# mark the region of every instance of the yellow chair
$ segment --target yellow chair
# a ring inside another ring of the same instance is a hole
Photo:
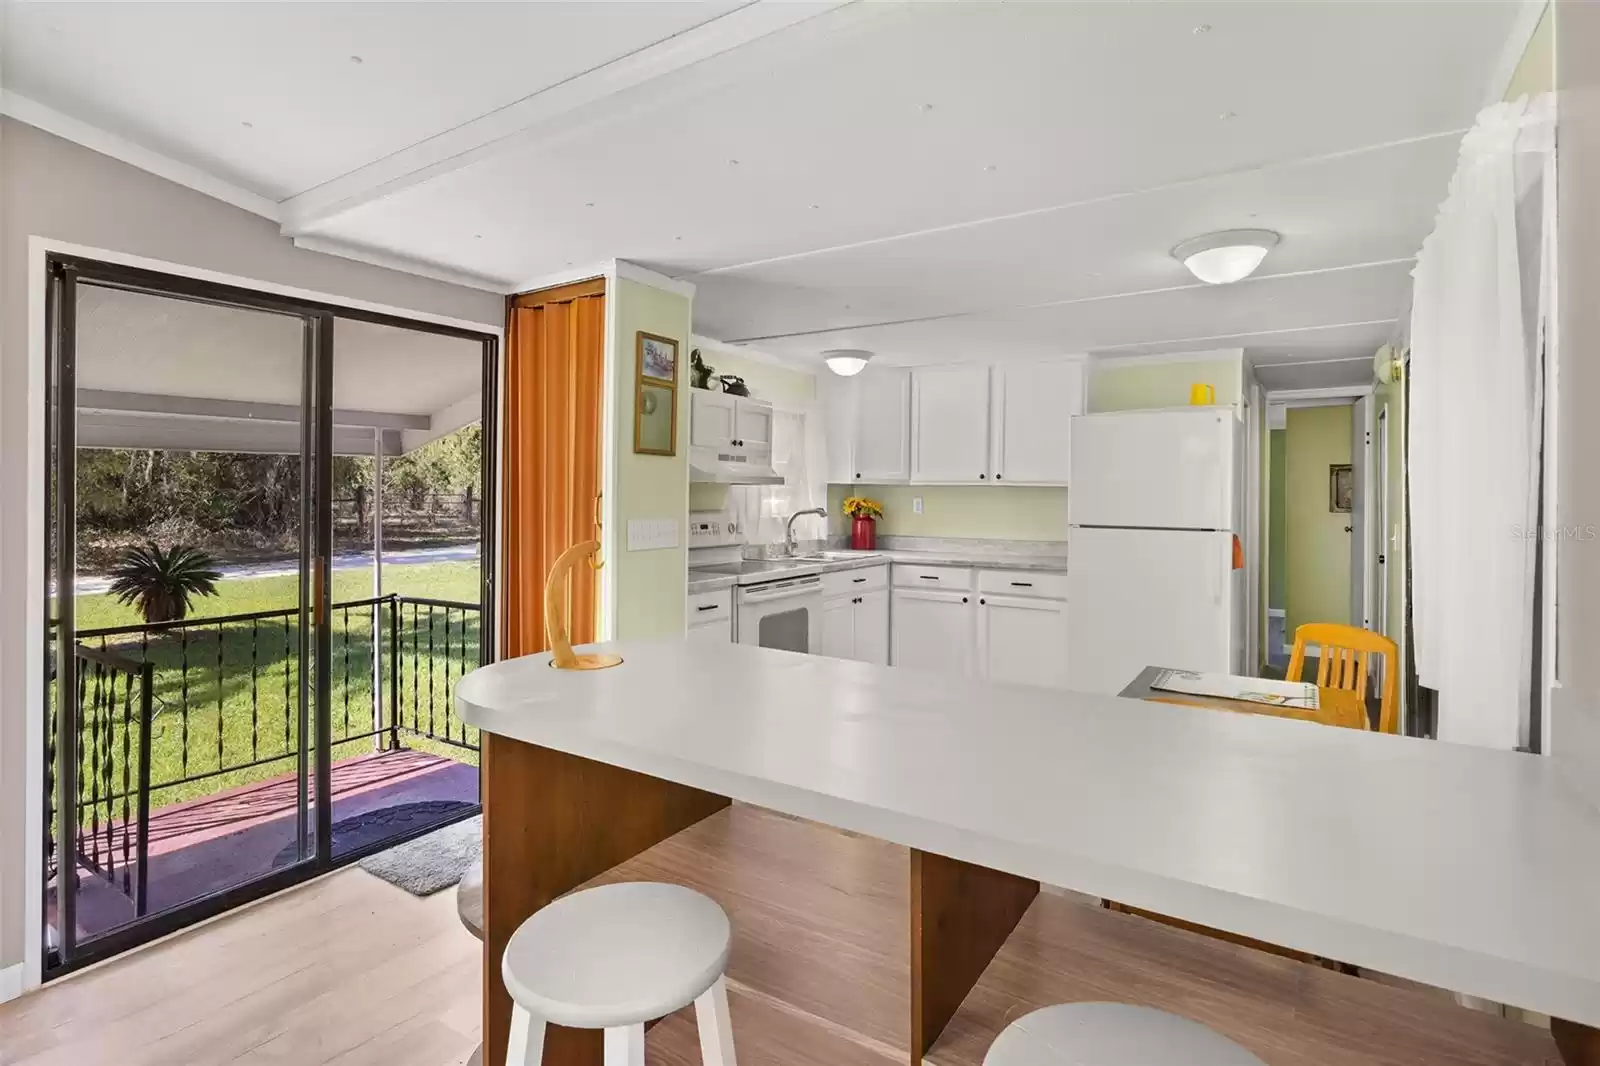
[[[1364,714],[1370,655],[1375,654],[1385,657],[1378,731],[1385,733],[1398,733],[1398,714],[1399,654],[1397,644],[1385,636],[1357,627],[1332,623],[1308,623],[1297,627],[1286,679],[1301,682],[1307,645],[1320,645],[1319,665],[1316,683],[1321,689],[1353,693]]]

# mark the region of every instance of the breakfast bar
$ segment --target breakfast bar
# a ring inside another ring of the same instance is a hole
[[[592,672],[551,670],[547,654],[509,660],[474,671],[456,689],[460,717],[482,730],[485,821],[485,1062],[503,1061],[510,1010],[498,959],[513,930],[534,910],[737,800],[911,848],[911,1058],[920,1062],[1045,883],[1225,932],[1551,1015],[1568,1064],[1595,1064],[1593,1026],[1600,1026],[1600,818],[1544,759],[1273,718],[1011,685],[737,645],[699,645],[667,639],[599,645],[623,664]],[[557,1066],[600,1063],[598,1033],[552,1029],[544,1061]]]

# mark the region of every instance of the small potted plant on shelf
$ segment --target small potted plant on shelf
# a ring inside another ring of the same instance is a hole
[[[844,513],[852,519],[851,536],[851,548],[855,550],[875,550],[875,524],[883,515],[883,505],[867,497],[852,496],[845,500],[843,506]]]

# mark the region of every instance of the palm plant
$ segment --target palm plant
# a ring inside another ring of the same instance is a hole
[[[187,616],[193,596],[217,596],[215,584],[222,576],[210,555],[194,547],[176,546],[165,550],[153,543],[127,549],[112,569],[109,591],[121,604],[137,605],[147,623],[183,620]]]

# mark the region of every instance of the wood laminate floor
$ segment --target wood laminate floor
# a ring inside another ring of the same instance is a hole
[[[479,945],[458,925],[452,891],[419,900],[355,868],[323,879],[0,1007],[0,1065],[149,1066],[247,1064],[430,1066],[464,1063],[478,1039]],[[1270,1066],[1512,1066],[1554,1066],[1559,1061],[1546,1031],[1462,1008],[1430,990],[1398,988],[1283,959],[1047,893],[1040,896],[927,1059],[938,1066],[978,1066],[989,1043],[1010,1020],[1040,1005],[1096,998],[1150,1004],[1193,1017],[1247,1045]],[[600,880],[659,879],[697,886],[727,907],[736,933],[728,977],[741,1066],[903,1066],[908,1028],[908,856],[904,849],[738,805],[651,849]],[[699,1061],[692,1015],[686,1011],[651,1029],[650,1066],[695,1066]]]

